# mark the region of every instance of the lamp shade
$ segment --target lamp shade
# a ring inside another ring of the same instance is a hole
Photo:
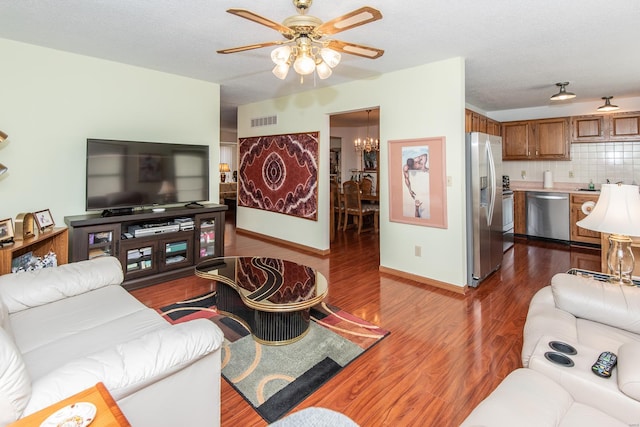
[[[230,168],[228,164],[226,163],[220,163],[219,166],[219,172],[223,173],[228,172],[230,172]]]
[[[630,236],[640,236],[640,198],[639,187],[634,185],[610,184],[603,184],[601,190],[601,194],[596,204],[591,213],[582,220],[577,222],[577,225],[583,228],[600,232]]]

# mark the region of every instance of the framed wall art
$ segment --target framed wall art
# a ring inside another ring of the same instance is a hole
[[[45,209],[45,210],[34,212],[35,219],[39,230],[42,231],[49,230],[53,228],[55,224],[53,218],[49,209]]]
[[[14,233],[13,222],[11,218],[8,218],[0,221],[0,248],[4,244],[9,244],[14,242]]]
[[[432,137],[419,139],[393,140],[388,142],[389,154],[388,160],[389,174],[390,215],[390,221],[440,228],[447,228],[445,137]]]
[[[292,134],[239,138],[239,163],[238,206],[260,209],[317,221],[318,163],[319,131]]]

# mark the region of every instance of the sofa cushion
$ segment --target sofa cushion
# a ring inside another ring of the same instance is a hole
[[[2,329],[0,329],[0,425],[5,425],[20,418],[31,396],[31,381],[29,377],[22,357],[11,337]]]
[[[9,336],[13,338],[13,334],[11,324],[8,308],[0,297],[0,326]]]
[[[522,368],[511,372],[494,391],[474,409],[461,425],[462,427],[481,426],[503,427],[526,426],[536,427],[553,426],[567,427],[604,426],[627,426],[629,425],[596,409],[574,401],[573,397],[559,384],[542,374],[530,369]]]
[[[640,288],[629,286],[622,286],[584,277],[562,273],[554,275],[551,285],[556,307],[570,313],[579,318],[583,318],[618,328],[638,334],[640,333]]]
[[[112,285],[51,303],[38,306],[31,309],[18,312],[11,315],[12,326],[17,346],[23,354],[50,343],[55,342],[83,331],[89,331],[97,326],[108,323],[113,320],[125,317],[135,312],[149,309],[118,285]]]
[[[618,360],[617,364],[618,374],[618,386],[620,390],[628,396],[636,400],[640,401],[640,366],[637,361],[640,361],[640,343],[636,342],[630,342],[622,345],[618,350]]]
[[[79,330],[75,333],[42,345],[28,352],[23,352],[23,357],[30,376],[34,381],[74,359],[112,348],[120,343],[135,339],[145,334],[161,329],[169,328],[172,326],[153,309],[144,309],[104,323],[85,330]]]
[[[123,276],[121,264],[116,257],[103,257],[62,265],[55,268],[47,268],[15,274],[8,274],[0,276],[0,297],[5,303],[11,313],[35,307],[93,290],[107,285],[122,284]]]

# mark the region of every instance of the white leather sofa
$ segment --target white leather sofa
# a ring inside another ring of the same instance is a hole
[[[472,412],[463,425],[515,425],[558,426],[572,425],[591,426],[640,425],[640,288],[616,285],[589,278],[566,274],[557,274],[552,279],[551,285],[539,290],[532,299],[524,329],[522,360],[524,368],[510,374],[487,399]],[[601,378],[592,373],[590,368],[604,350],[614,352],[619,358],[610,378]],[[576,354],[565,354],[574,366],[563,366],[549,360],[544,353],[558,353],[550,345],[553,340],[568,344],[576,350]]]
[[[170,326],[155,310],[146,307],[120,286],[123,279],[120,262],[111,256],[36,271],[0,276],[0,427],[101,382],[104,383],[131,424],[137,427],[152,426],[218,426],[220,422],[220,384],[222,331],[210,321],[201,319]]]

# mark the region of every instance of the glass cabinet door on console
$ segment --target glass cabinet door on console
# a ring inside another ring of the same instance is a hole
[[[208,214],[196,215],[197,248],[195,253],[196,259],[196,263],[208,258],[219,257],[224,255],[223,250],[223,222],[219,213],[214,215]]]
[[[191,265],[193,264],[193,249],[192,245],[193,239],[193,231],[189,232],[180,232],[181,237],[177,237],[160,241],[161,254],[162,258],[160,262],[160,270],[162,271],[169,270]]]
[[[158,271],[158,266],[156,261],[157,253],[157,242],[153,241],[141,242],[134,239],[130,239],[121,242],[120,255],[119,259],[123,267],[125,280],[153,273]]]
[[[102,256],[118,256],[117,244],[120,238],[120,224],[108,224],[110,225],[85,227],[75,232],[79,234],[73,237],[78,246],[78,250],[73,251],[72,261],[78,261],[87,259],[91,259]]]

